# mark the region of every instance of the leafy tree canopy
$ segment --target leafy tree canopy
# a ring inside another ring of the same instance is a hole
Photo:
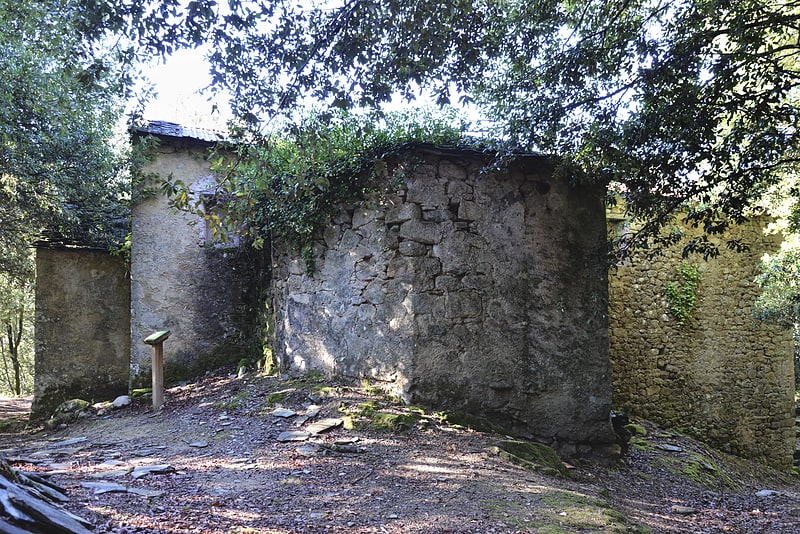
[[[0,245],[0,271],[25,279],[31,272],[30,247],[34,241],[46,235],[51,238],[91,245],[107,246],[125,232],[125,219],[119,201],[124,192],[118,177],[118,163],[113,150],[113,135],[119,114],[116,97],[121,86],[118,81],[72,32],[75,23],[63,2],[42,2],[30,0],[0,0],[0,99]]]
[[[338,108],[374,108],[398,95],[411,100],[423,89],[441,103],[459,100],[475,102],[494,123],[497,136],[507,142],[509,150],[537,150],[561,158],[561,172],[573,179],[620,183],[628,211],[646,221],[639,236],[626,242],[641,245],[651,239],[685,201],[693,200],[688,219],[711,236],[746,218],[767,189],[796,158],[798,112],[790,97],[798,85],[797,53],[800,4],[794,0],[467,0],[418,2],[405,0],[331,0],[326,2],[277,0],[164,0],[52,0],[41,5],[60,8],[74,33],[74,54],[85,73],[105,72],[115,64],[130,65],[140,55],[167,54],[179,46],[209,45],[214,85],[233,95],[233,112],[258,135],[266,131],[265,124],[311,100]],[[690,248],[713,256],[716,248],[705,238],[688,243]],[[111,43],[117,52],[112,61],[101,54]]]
[[[495,123],[498,133],[512,148],[548,152],[562,159],[561,171],[574,178],[621,183],[628,211],[648,222],[639,238],[652,238],[686,200],[695,201],[688,218],[710,236],[747,217],[765,191],[796,158],[798,112],[788,98],[798,85],[797,53],[800,4],[792,0],[525,0],[463,0],[430,2],[349,0],[310,6],[294,2],[230,2],[205,35],[212,45],[215,83],[234,94],[234,111],[253,125],[310,98],[337,107],[374,107],[397,95],[411,99],[424,87],[441,103],[461,99],[475,101]],[[691,242],[688,248],[714,255],[714,245],[704,239]]]

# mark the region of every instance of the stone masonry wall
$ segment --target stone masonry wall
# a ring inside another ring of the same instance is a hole
[[[669,250],[664,257],[649,261],[640,255],[610,274],[610,350],[613,373],[613,398],[615,408],[689,433],[725,450],[744,456],[758,458],[782,467],[791,466],[794,448],[793,357],[792,332],[775,326],[758,323],[751,316],[751,308],[759,292],[755,279],[762,254],[777,250],[780,242],[777,237],[763,234],[765,220],[757,219],[745,226],[734,228],[729,236],[750,244],[751,250],[742,254],[724,249],[719,258],[704,262],[701,258],[691,257],[684,261],[697,266],[701,279],[696,292],[696,307],[689,322],[682,328],[670,313],[666,293],[667,283],[680,281],[676,268],[682,261],[679,249]]]
[[[407,400],[485,417],[517,435],[545,440],[567,455],[592,452],[592,446],[605,446],[615,440],[610,424],[610,373],[606,319],[607,279],[604,266],[606,228],[601,189],[571,186],[554,178],[545,158],[527,157],[504,173],[481,173],[487,161],[479,154],[425,150],[414,155],[424,159],[408,177],[404,186],[388,197],[341,211],[314,246],[315,271],[309,276],[302,258],[290,248],[276,258],[273,283],[276,324],[276,355],[283,370],[296,373],[318,368],[330,375],[378,380]]]
[[[168,199],[160,192],[150,196],[132,208],[131,295],[131,372],[134,385],[147,386],[149,382],[152,348],[142,341],[155,331],[170,330],[172,335],[164,344],[165,376],[166,381],[192,377],[199,373],[252,356],[250,351],[258,334],[251,319],[259,301],[259,293],[254,289],[259,270],[257,260],[249,256],[255,252],[209,246],[210,236],[201,217],[185,212],[177,212],[168,206]],[[181,139],[164,138],[156,149],[156,156],[147,171],[189,184],[198,198],[216,182],[207,159],[209,145]]]
[[[121,259],[110,255],[106,252],[83,249],[58,249],[38,248],[36,253],[35,356],[34,399],[32,407],[32,418],[48,417],[60,403],[75,398],[96,401],[111,400],[128,391],[130,334],[130,283],[126,267]]]

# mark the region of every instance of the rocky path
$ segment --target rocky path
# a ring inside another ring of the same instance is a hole
[[[24,427],[27,422],[30,413],[32,397],[28,396],[20,397],[9,397],[0,395],[0,427],[12,427],[17,428],[21,426]]]
[[[313,379],[285,380],[255,376],[236,377],[222,374],[169,390],[165,409],[153,414],[144,401],[101,416],[91,416],[59,430],[6,433],[0,436],[0,447],[15,467],[45,475],[70,492],[69,510],[93,521],[96,533],[355,533],[678,532],[800,533],[800,481],[794,477],[722,455],[680,435],[643,425],[647,435],[636,437],[623,461],[612,467],[589,463],[570,466],[565,475],[552,475],[553,469],[527,470],[499,454],[497,446],[505,437],[449,425],[437,414],[398,405],[372,387],[346,387]],[[310,425],[322,422],[326,428],[314,434]]]

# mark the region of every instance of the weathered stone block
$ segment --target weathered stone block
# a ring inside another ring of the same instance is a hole
[[[443,272],[453,275],[462,275],[472,270],[474,265],[479,262],[488,251],[490,245],[487,240],[477,235],[462,232],[458,232],[447,236],[443,241],[433,247],[432,254],[441,260]]]
[[[440,291],[445,292],[455,291],[461,287],[461,282],[459,277],[448,275],[443,275],[437,277],[435,281],[435,286],[436,290]]]
[[[413,314],[428,314],[432,312],[432,302],[434,297],[432,295],[425,293],[409,293],[404,300],[403,303],[408,313]]]
[[[466,196],[472,196],[473,192],[472,186],[461,180],[450,180],[447,184],[447,193],[450,198],[450,203],[455,204],[465,199]]]
[[[414,177],[409,182],[409,187],[406,200],[420,205],[424,208],[441,209],[446,209],[449,205],[449,198],[446,192],[446,181],[436,179],[435,172],[431,173],[429,168],[424,165],[416,169]]]
[[[459,203],[458,214],[458,219],[472,221],[481,220],[485,218],[485,212],[477,203],[469,201],[463,200]]]
[[[459,291],[461,292],[449,293],[445,296],[447,297],[446,312],[448,318],[456,318],[479,317],[482,311],[481,296],[478,292]]]
[[[409,220],[402,224],[400,228],[400,237],[421,243],[431,245],[439,243],[442,238],[442,227],[437,223],[425,222],[418,220]]]
[[[386,291],[383,286],[383,282],[379,281],[376,283],[370,283],[367,287],[362,294],[365,301],[374,304],[379,304],[383,303],[385,299]]]
[[[288,264],[288,270],[289,274],[294,275],[302,275],[306,273],[306,266],[304,261],[300,258],[293,258]]]
[[[421,219],[421,208],[419,204],[413,203],[405,203],[393,206],[386,211],[385,218],[386,225],[397,224],[412,220],[417,220]]]
[[[359,208],[354,211],[352,219],[352,228],[356,230],[367,224],[375,221],[379,217],[384,217],[384,213],[371,209]]]
[[[453,220],[455,217],[454,213],[447,209],[437,209],[433,210],[424,210],[422,214],[422,220],[427,221],[439,223]]]
[[[376,309],[374,305],[370,304],[362,304],[357,307],[357,311],[356,316],[357,320],[361,322],[369,322],[375,319],[376,313]]]
[[[423,256],[427,254],[429,250],[427,246],[417,241],[405,240],[407,241],[401,241],[398,245],[398,252],[405,256]]]
[[[461,183],[467,179],[467,169],[463,166],[448,160],[442,160],[439,164],[438,171],[440,176],[450,182]]]

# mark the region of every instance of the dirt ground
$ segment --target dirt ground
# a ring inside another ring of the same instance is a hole
[[[586,462],[570,465],[563,476],[510,463],[495,447],[506,437],[450,425],[438,414],[399,405],[367,385],[355,387],[326,383],[314,378],[284,380],[251,374],[240,378],[223,372],[167,391],[167,405],[155,414],[144,399],[109,413],[94,414],[56,430],[14,425],[26,411],[24,402],[0,410],[6,420],[0,438],[1,453],[19,470],[36,471],[68,491],[71,500],[66,508],[94,523],[96,533],[390,533],[643,532],[666,533],[800,533],[800,478],[715,452],[690,439],[643,423],[648,435],[635,437],[622,461],[610,466]],[[310,423],[336,425],[303,441],[279,441],[302,436]]]

